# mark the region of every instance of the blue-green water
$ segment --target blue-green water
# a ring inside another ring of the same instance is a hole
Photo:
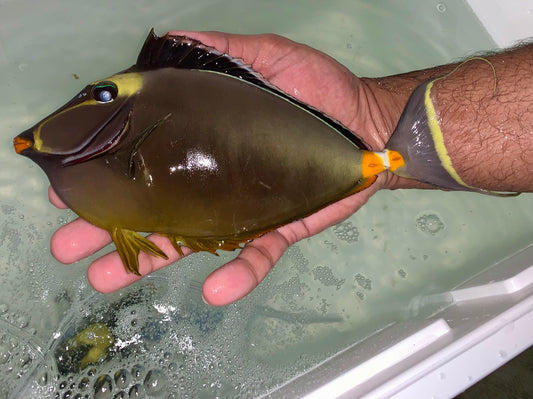
[[[87,397],[110,398],[121,392],[133,398],[138,392],[155,397],[247,397],[260,395],[309,368],[339,350],[396,321],[425,316],[434,309],[418,307],[420,296],[449,289],[532,241],[533,233],[532,196],[502,199],[462,193],[406,191],[380,192],[351,219],[291,248],[260,287],[241,302],[219,309],[207,306],[200,299],[200,285],[207,274],[236,254],[224,253],[219,257],[198,253],[121,292],[106,296],[93,292],[84,275],[89,261],[65,267],[49,255],[49,238],[55,229],[73,218],[72,212],[57,210],[47,203],[47,181],[41,170],[12,151],[11,138],[65,102],[87,82],[107,76],[132,64],[150,27],[161,33],[171,29],[219,30],[240,33],[274,32],[323,50],[362,76],[379,76],[432,66],[495,47],[463,2],[395,1],[194,1],[40,2],[0,0],[0,319],[0,397]],[[94,323],[106,324],[116,339],[105,358],[99,364],[77,371],[78,361],[58,358],[68,339]]]

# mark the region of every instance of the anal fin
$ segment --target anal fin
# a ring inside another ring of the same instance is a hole
[[[138,233],[134,231],[129,230],[118,227],[114,227],[110,232],[111,236],[126,270],[137,275],[140,275],[139,270],[138,256],[140,251],[146,252],[146,253],[168,259],[167,255],[156,245],[152,242]]]
[[[171,234],[161,233],[160,234],[167,237],[180,256],[184,256],[183,252],[180,245],[186,246],[195,252],[206,251],[216,255],[216,250],[223,250],[230,251],[241,248],[240,244],[249,240],[246,239],[222,239],[208,238],[188,237],[184,237]]]

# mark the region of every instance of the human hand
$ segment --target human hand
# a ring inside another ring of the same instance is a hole
[[[309,47],[275,35],[256,35],[252,36],[232,35],[214,32],[192,32],[172,31],[173,35],[186,35],[243,60],[275,86],[343,123],[347,127],[358,134],[372,150],[382,150],[400,114],[384,115],[379,105],[387,104],[388,98],[376,99],[368,85],[330,57]],[[208,276],[203,285],[203,297],[210,305],[221,306],[231,303],[247,295],[260,283],[289,246],[300,240],[311,236],[347,218],[361,207],[378,189],[395,185],[399,178],[387,172],[381,174],[373,185],[363,191],[341,200],[307,217],[276,229],[246,244],[236,258],[221,267]],[[64,263],[73,263],[90,255],[112,242],[108,232],[93,225],[82,219],[77,219],[59,229],[51,239],[51,251],[56,259]],[[142,278],[125,270],[118,253],[114,251],[94,261],[87,271],[89,281],[96,290],[107,293],[120,289]],[[166,238],[153,234],[149,238],[169,256],[168,260],[141,253],[139,257],[140,273],[146,275],[172,263],[181,258]],[[59,208],[66,208],[51,188],[49,192],[50,201]],[[185,255],[191,254],[190,250],[184,248]]]

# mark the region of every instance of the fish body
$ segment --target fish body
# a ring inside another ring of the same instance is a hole
[[[124,139],[111,150],[92,159],[64,166],[52,159],[48,174],[51,183],[65,203],[81,216],[106,229],[117,226],[130,230],[151,232],[156,231],[197,238],[234,238],[263,230],[267,224],[277,225],[308,213],[309,209],[342,197],[361,184],[361,151],[314,116],[295,107],[288,107],[285,100],[274,95],[263,96],[262,89],[221,74],[193,70],[164,68],[160,70],[131,74],[128,79],[141,81],[125,127]],[[147,134],[139,144],[143,132]],[[107,81],[117,80],[111,76]]]
[[[232,249],[275,228],[308,215],[327,205],[371,185],[380,171],[404,165],[401,156],[393,151],[380,154],[368,151],[362,141],[337,122],[279,91],[238,61],[187,38],[171,36],[159,38],[151,32],[135,65],[127,70],[89,85],[63,107],[14,139],[16,152],[29,157],[42,167],[60,198],[81,217],[110,232],[127,270],[138,274],[138,253],[142,250],[166,258],[162,251],[137,232],[154,232],[167,236],[181,253],[180,244],[196,250]]]

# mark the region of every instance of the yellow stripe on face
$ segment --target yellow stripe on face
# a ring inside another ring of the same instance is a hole
[[[42,152],[50,152],[50,151],[47,147],[43,146],[41,136],[40,138],[41,127],[44,123],[50,119],[51,118],[48,118],[40,124],[33,132],[34,144],[33,146],[35,150]]]
[[[130,97],[141,91],[143,80],[141,73],[125,73],[123,74],[118,74],[102,80],[91,83],[91,86],[96,86],[103,82],[113,82],[117,87],[117,98],[113,101],[115,101]],[[43,145],[41,134],[41,130],[42,126],[54,118],[78,107],[90,105],[105,105],[88,96],[85,101],[65,109],[58,113],[54,113],[44,120],[36,128],[33,133],[34,137],[34,147],[37,151],[44,152],[51,152],[51,149]]]
[[[129,97],[139,92],[142,87],[143,81],[142,75],[139,73],[125,73],[111,76],[109,79],[105,79],[98,82],[92,84],[96,85],[100,82],[106,81],[110,81],[116,84],[118,89],[118,98],[125,97]]]
[[[466,187],[473,188],[464,182],[453,167],[451,159],[448,154],[445,146],[442,132],[439,123],[437,114],[430,96],[431,90],[435,81],[442,78],[438,78],[428,84],[426,88],[424,101],[425,103],[426,113],[430,130],[435,146],[436,152],[443,167],[456,182]]]

